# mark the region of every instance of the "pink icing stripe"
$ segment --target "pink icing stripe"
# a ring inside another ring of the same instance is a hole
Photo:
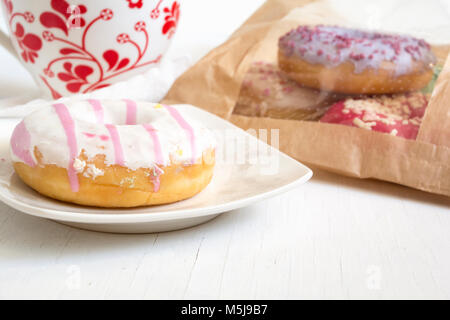
[[[106,124],[106,128],[107,128],[110,134],[114,148],[115,152],[115,162],[117,165],[124,166],[124,159],[122,147],[119,135],[117,129],[114,125],[110,124]]]
[[[165,107],[169,112],[171,115],[186,132],[187,135],[190,141],[191,148],[192,154],[191,163],[194,164],[196,163],[196,143],[195,136],[193,128],[189,125],[179,112],[174,107],[170,106],[165,106]]]
[[[11,140],[11,148],[13,153],[26,164],[31,167],[35,167],[36,163],[33,158],[31,152],[30,148],[31,144],[31,137],[28,131],[24,122],[22,120],[16,127],[13,132]]]
[[[93,108],[97,121],[98,124],[103,124],[104,122],[104,112],[103,105],[102,107],[100,100],[90,99],[88,101],[91,105]]]
[[[128,125],[135,125],[137,122],[137,103],[131,100],[126,99],[124,100],[126,103],[127,108],[126,123]]]
[[[155,129],[151,124],[143,124],[143,126],[149,134],[153,142],[154,147],[154,151],[156,159],[156,163],[161,166],[164,162],[161,145],[159,138]]]
[[[76,137],[75,126],[74,120],[71,116],[69,111],[64,104],[54,104],[53,107],[58,116],[63,127],[65,132],[70,152],[70,158],[68,170],[68,175],[71,188],[73,192],[79,192],[79,184],[78,177],[76,171],[73,166],[74,162],[78,155],[78,149]]]
[[[161,145],[159,138],[155,129],[151,124],[143,124],[143,126],[149,134],[153,142],[155,156],[156,158],[156,164],[161,166],[164,162]],[[154,185],[154,192],[158,192],[160,189],[160,180],[161,170],[159,167],[155,166],[153,170],[154,173],[151,179]]]
[[[159,192],[161,185],[160,177],[163,172],[158,166],[155,166],[153,169],[153,175],[151,178],[151,180],[154,185],[154,192]]]

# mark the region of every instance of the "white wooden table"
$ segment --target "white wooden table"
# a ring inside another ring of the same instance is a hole
[[[291,192],[247,208],[227,213],[207,224],[187,230],[153,235],[117,235],[96,233],[78,230],[22,214],[0,203],[0,298],[273,298],[450,298],[450,199],[420,192],[400,186],[382,182],[356,180],[316,170],[311,182]],[[217,1],[197,0],[185,6],[183,25],[172,51],[188,47],[195,59],[225,39],[262,1]],[[0,98],[35,90],[31,78],[1,49],[0,54]],[[206,26],[192,23],[200,13]],[[200,41],[194,45],[190,34],[196,34],[195,39]],[[0,130],[4,123],[0,118]]]

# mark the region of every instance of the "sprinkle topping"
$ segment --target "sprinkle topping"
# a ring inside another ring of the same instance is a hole
[[[415,93],[402,94],[391,96],[380,96],[369,98],[351,98],[334,104],[321,119],[320,122],[340,124],[358,127],[359,128],[387,133],[392,135],[409,139],[415,139],[424,116],[429,99],[427,95],[417,92]]]

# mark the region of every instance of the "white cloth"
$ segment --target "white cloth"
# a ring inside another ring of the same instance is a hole
[[[163,60],[160,66],[150,69],[146,73],[135,76],[125,81],[114,84],[110,86],[93,92],[88,94],[83,94],[66,97],[56,100],[58,102],[63,102],[69,99],[86,99],[90,98],[105,99],[118,99],[125,98],[144,101],[157,102],[161,100],[166,94],[177,77],[181,75],[190,65],[192,59],[187,54],[176,58]],[[39,98],[23,104],[0,108],[0,118],[22,118],[36,110],[43,105],[48,104],[50,100]]]

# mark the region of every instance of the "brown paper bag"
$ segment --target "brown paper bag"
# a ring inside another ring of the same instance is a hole
[[[447,59],[448,47],[436,47],[434,51],[443,65],[447,61],[437,81],[416,141],[346,126],[304,121],[251,117],[233,114],[245,73],[255,61],[277,62],[277,45],[279,37],[301,24],[353,25],[351,21],[322,4],[311,6],[312,0],[269,0],[222,45],[213,50],[177,80],[164,100],[164,103],[188,103],[198,106],[229,120],[243,129],[280,129],[280,150],[307,164],[312,164],[321,168],[345,175],[361,178],[373,178],[393,182],[429,192],[450,196],[450,59]]]

